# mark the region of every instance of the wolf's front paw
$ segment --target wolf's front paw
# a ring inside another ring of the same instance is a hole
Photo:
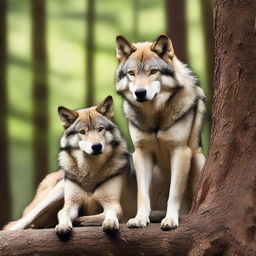
[[[128,228],[142,228],[146,227],[149,222],[150,222],[148,217],[142,216],[136,216],[136,217],[129,220],[127,224]]]
[[[161,229],[165,231],[171,230],[172,229],[176,229],[179,225],[179,219],[178,215],[174,215],[172,216],[166,216],[161,222]]]
[[[104,232],[110,233],[115,232],[119,230],[119,224],[118,219],[106,218],[103,223],[102,227]]]
[[[55,227],[55,231],[57,235],[60,239],[64,241],[69,239],[70,236],[72,231],[72,227],[67,225],[58,225]]]

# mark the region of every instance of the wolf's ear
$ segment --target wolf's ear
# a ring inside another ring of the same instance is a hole
[[[72,123],[74,123],[78,116],[78,113],[75,111],[69,109],[62,106],[59,106],[58,109],[58,113],[63,126],[65,129],[69,127]]]
[[[172,59],[174,55],[174,51],[172,43],[169,37],[165,34],[161,34],[156,40],[151,47],[151,50],[157,53],[159,57],[164,58],[162,57],[167,56]]]
[[[116,37],[116,57],[120,62],[128,58],[133,52],[137,50],[135,46],[122,36],[120,35]]]
[[[97,111],[103,115],[105,116],[112,121],[114,117],[114,106],[112,96],[108,96],[104,101],[97,106],[96,111]]]

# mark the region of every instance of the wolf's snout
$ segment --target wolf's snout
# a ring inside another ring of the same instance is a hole
[[[102,144],[100,143],[95,143],[92,145],[92,149],[94,154],[98,154],[101,153],[102,149]]]
[[[147,93],[146,89],[142,88],[137,89],[135,90],[135,94],[137,98],[138,101],[144,101]]]

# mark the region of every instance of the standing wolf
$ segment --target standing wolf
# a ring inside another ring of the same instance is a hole
[[[176,228],[179,224],[179,211],[188,212],[190,198],[192,191],[190,184],[194,185],[205,162],[205,158],[199,145],[200,136],[205,108],[205,94],[198,85],[198,81],[190,69],[178,60],[175,55],[171,40],[164,33],[153,42],[131,43],[122,36],[117,36],[116,54],[119,64],[116,73],[116,89],[123,99],[123,109],[128,121],[129,130],[135,149],[133,159],[136,172],[138,189],[137,202],[137,215],[128,221],[128,227],[145,227],[149,222],[149,217],[151,210],[158,209],[167,209],[166,216],[161,223],[161,229],[167,230]]]

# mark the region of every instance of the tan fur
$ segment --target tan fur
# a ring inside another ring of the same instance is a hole
[[[195,86],[195,78],[189,74],[189,70],[180,62],[174,54],[171,42],[168,41],[168,50],[161,59],[173,66],[175,71],[175,76],[172,80],[167,76],[158,73],[150,75],[150,65],[152,57],[157,58],[157,52],[161,52],[161,44],[166,43],[165,38],[160,36],[154,44],[149,42],[132,44],[119,37],[118,41],[125,47],[117,49],[117,57],[120,62],[117,72],[117,76],[129,57],[137,64],[142,60],[150,62],[146,67],[146,75],[133,78],[134,88],[146,87],[149,91],[156,80],[161,84],[160,91],[155,83],[158,95],[143,103],[137,102],[130,93],[131,89],[127,87],[127,80],[117,77],[117,90],[124,98],[124,112],[129,121],[129,129],[135,148],[133,158],[136,171],[138,188],[137,213],[136,217],[128,222],[128,227],[144,227],[149,221],[150,211],[152,220],[164,217],[167,208],[167,214],[162,223],[162,228],[166,229],[178,227],[179,213],[185,213],[189,211],[192,191],[205,160],[198,143],[198,139],[201,128],[203,116],[205,111],[204,94],[200,88]],[[79,185],[68,182],[64,191],[72,190],[77,192],[72,196],[65,198],[66,203],[59,213],[59,219],[65,222],[56,227],[56,232],[60,234],[70,232],[72,228],[72,222],[78,215],[77,207],[82,205],[86,215],[77,219],[77,223],[83,225],[103,223],[103,230],[118,229],[118,219],[122,214],[124,220],[135,215],[136,201],[136,180],[129,175],[130,169],[126,174],[114,177],[106,182],[92,193],[82,190]],[[73,149],[73,155],[74,159],[70,158],[64,153],[59,156],[64,163],[80,183],[84,184],[84,179],[89,173],[97,180],[104,163],[112,153],[110,145],[106,145],[106,154],[100,156],[97,161],[88,159],[85,163],[79,149]],[[70,118],[66,119],[60,116],[63,126],[67,129],[77,116],[86,123],[102,115],[106,115],[109,120],[113,120],[113,110],[106,104],[101,104],[86,110],[72,111],[62,107],[62,111]],[[59,187],[56,198],[60,198],[64,189],[61,185],[63,180],[57,182],[54,175],[47,181],[42,182],[48,189],[38,189],[34,202],[34,207],[28,207],[27,216],[47,199],[55,195],[56,187]],[[90,132],[80,136],[92,142],[100,141],[104,144],[104,138],[100,133]],[[123,161],[118,158],[109,165],[105,164],[104,170],[111,173],[112,167],[118,166]],[[188,110],[192,103],[197,100],[195,112]],[[119,149],[112,155],[120,156],[124,151]],[[172,199],[177,196],[181,202],[176,203]],[[173,93],[175,96],[169,104],[168,100]],[[61,146],[65,146],[65,137],[61,142]],[[45,218],[45,225],[48,224],[49,218]],[[181,120],[176,121],[181,115]],[[138,71],[134,69],[136,76]],[[183,112],[187,114],[183,117]]]
[[[87,225],[88,221],[92,223],[101,221],[104,231],[113,231],[119,228],[119,219],[123,214],[120,200],[130,192],[123,191],[123,183],[130,174],[127,146],[113,122],[113,113],[112,100],[108,97],[103,103],[98,106],[87,109],[79,110],[75,112],[63,107],[59,107],[59,115],[65,130],[64,134],[61,139],[61,151],[59,155],[59,159],[60,165],[63,170],[48,175],[40,184],[34,199],[24,212],[22,218],[13,223],[9,223],[5,228],[14,230],[18,229],[44,227],[52,225],[52,217],[56,222],[56,213],[51,210],[58,208],[58,215],[59,223],[55,229],[57,234],[62,238],[70,233],[72,229],[72,223],[78,216],[78,209],[82,207],[85,216],[76,220],[76,224]],[[94,156],[92,153],[87,153],[83,151],[83,147],[79,149],[81,140],[87,143],[95,142],[104,144],[102,153]],[[65,200],[63,208],[58,203],[61,198],[63,203],[63,196]],[[65,171],[66,179],[63,178]]]
[[[32,201],[24,210],[22,214],[22,218],[26,216],[31,210],[35,208],[35,207],[39,202],[43,201],[50,192],[56,185],[59,181],[63,179],[64,175],[64,171],[60,170],[59,171],[48,174],[39,185],[36,192],[35,196]],[[38,227],[42,226],[53,225],[53,223],[56,223],[56,216],[57,210],[53,209],[52,207],[52,211],[48,211],[47,216],[45,215],[41,215],[39,220],[35,220],[32,226],[30,227]],[[19,220],[14,221],[8,223],[8,224],[4,226],[3,230],[8,230],[12,228]],[[61,203],[60,206],[58,207],[61,207]]]
[[[175,55],[171,40],[165,35],[160,35],[155,42],[147,42],[131,43],[121,36],[117,36],[117,56],[120,63],[116,72],[116,90],[123,98],[123,107],[124,113],[128,120],[129,131],[135,148],[133,159],[136,172],[138,188],[137,215],[127,223],[129,227],[145,227],[149,221],[150,210],[167,209],[166,217],[162,220],[161,229],[169,229],[176,228],[179,224],[179,214],[188,212],[190,207],[192,191],[190,183],[194,186],[205,161],[199,145],[199,139],[205,108],[205,96],[201,88],[197,86],[197,80],[191,72]]]
[[[64,178],[64,174],[63,170],[59,170],[59,171],[52,173],[48,174],[45,178],[40,184],[36,192],[36,195],[32,201],[24,210],[23,215],[27,215],[27,214],[31,209],[35,207],[36,204],[38,204],[38,202],[44,199],[49,192],[58,182]]]

